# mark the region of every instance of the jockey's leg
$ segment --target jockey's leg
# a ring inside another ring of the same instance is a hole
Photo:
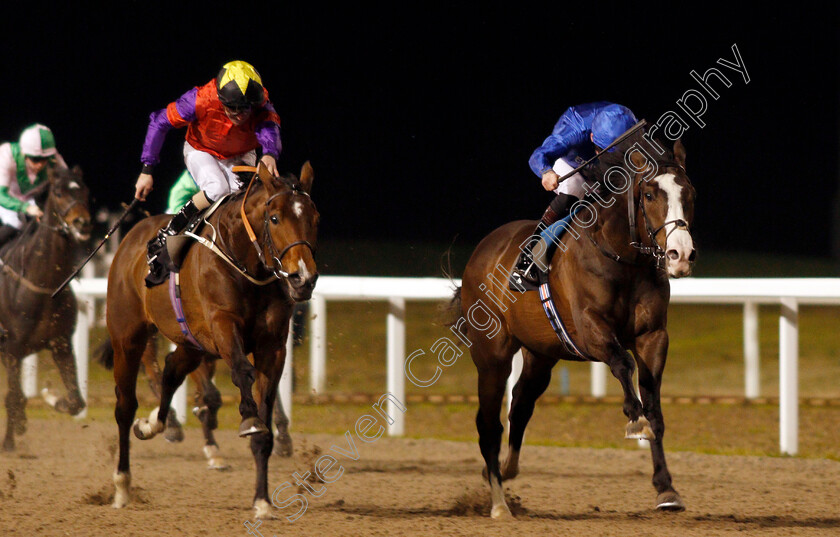
[[[520,278],[534,284],[539,282],[538,271],[544,270],[545,264],[538,264],[534,262],[532,251],[535,244],[540,241],[540,233],[550,226],[568,215],[571,208],[581,197],[559,191],[544,212],[539,223],[527,241],[520,246],[520,253],[514,268],[511,278]]]
[[[173,236],[182,232],[200,212],[210,206],[213,202],[239,188],[238,179],[231,170],[234,165],[249,161],[255,162],[254,150],[239,157],[223,160],[218,159],[212,155],[195,149],[188,143],[184,144],[184,155],[187,168],[201,190],[190,199],[170,221],[147,245],[147,261],[151,269],[146,279],[148,287],[163,282],[164,263],[159,259],[163,251],[167,236]]]

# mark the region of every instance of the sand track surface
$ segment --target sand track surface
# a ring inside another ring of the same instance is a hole
[[[308,483],[322,495],[316,498],[296,485],[279,496],[281,500],[298,490],[308,498],[308,510],[293,524],[286,520],[297,508],[272,509],[277,518],[254,525],[252,503],[255,471],[249,445],[232,431],[218,431],[217,440],[232,469],[226,472],[207,471],[199,429],[188,429],[184,443],[168,444],[160,437],[143,442],[132,438],[133,503],[121,510],[111,508],[116,448],[116,424],[58,419],[32,421],[14,453],[0,453],[0,535],[41,536],[248,536],[247,520],[253,535],[350,536],[405,536],[650,535],[836,535],[840,534],[840,463],[828,460],[707,455],[681,452],[667,454],[674,481],[688,508],[683,513],[660,513],[652,509],[656,495],[650,483],[651,464],[648,450],[603,450],[530,446],[523,447],[520,477],[509,483],[508,500],[516,520],[498,521],[489,519],[489,493],[480,477],[482,463],[477,444],[445,441],[383,438],[366,444],[356,440],[359,458],[355,461],[335,455],[345,472],[334,483]],[[316,458],[347,442],[337,435],[295,435],[295,456],[289,459],[270,458],[270,492],[310,469]]]

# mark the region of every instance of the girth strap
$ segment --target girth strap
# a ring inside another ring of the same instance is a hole
[[[547,316],[550,324],[555,333],[563,344],[565,345],[568,351],[585,360],[590,359],[580,351],[571,338],[556,309],[551,296],[548,283],[542,283],[539,288],[540,301]]]
[[[169,294],[171,303],[178,323],[182,333],[185,337],[188,343],[199,350],[205,350],[193,335],[186,320],[181,298],[179,276],[179,272],[171,272],[169,279]]]

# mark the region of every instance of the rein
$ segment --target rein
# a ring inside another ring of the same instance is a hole
[[[248,272],[247,268],[230,253],[219,247],[217,241],[224,244],[224,240],[212,223],[204,218],[204,222],[212,229],[212,235],[209,239],[187,230],[184,234],[209,249],[238,272],[242,276],[252,283],[259,286],[267,285],[281,279],[289,277],[289,273],[283,270],[282,259],[291,248],[301,245],[307,246],[314,253],[315,249],[308,241],[302,240],[295,241],[287,245],[282,251],[278,251],[269,232],[269,220],[268,209],[264,211],[263,241],[264,247],[261,247],[245,210],[245,205],[255,178],[257,177],[256,167],[248,166],[235,166],[232,171],[236,172],[249,171],[254,173],[246,189],[239,212],[247,234],[263,266],[272,274],[269,278],[259,279]],[[310,196],[298,186],[289,181],[283,181],[295,194]],[[276,193],[268,198],[265,203],[266,208],[281,193]],[[270,254],[273,265],[268,264],[265,250]]]

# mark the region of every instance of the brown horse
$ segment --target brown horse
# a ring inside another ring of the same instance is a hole
[[[142,355],[157,330],[178,346],[165,362],[160,406],[150,416],[134,423],[134,435],[143,440],[162,432],[173,394],[184,378],[201,364],[207,353],[224,359],[230,368],[233,382],[240,390],[240,436],[249,436],[257,470],[256,491],[253,504],[258,518],[270,516],[267,477],[268,458],[272,448],[272,436],[265,424],[269,423],[285,358],[285,345],[294,302],[309,300],[318,276],[313,254],[317,232],[318,213],[309,195],[314,175],[308,162],[303,167],[299,181],[294,175],[275,178],[261,165],[250,189],[233,196],[210,217],[201,234],[206,241],[191,248],[180,266],[180,288],[184,317],[200,350],[190,343],[176,319],[166,285],[147,288],[143,282],[148,269],[145,259],[146,244],[169,217],[163,215],[142,220],[124,238],[111,265],[107,298],[107,324],[114,351],[114,371],[117,399],[115,415],[119,430],[119,461],[114,477],[116,492],[113,507],[124,507],[130,500],[129,434],[137,407],[135,388]],[[253,364],[245,357],[252,352]]]
[[[624,413],[629,419],[625,437],[649,439],[653,463],[653,484],[658,494],[657,509],[684,510],[683,501],[672,486],[662,444],[665,429],[660,404],[660,387],[668,346],[666,322],[670,291],[668,276],[688,276],[696,253],[688,227],[692,220],[695,192],[685,172],[685,151],[679,141],[671,151],[657,146],[663,152],[654,158],[642,151],[640,135],[622,144],[617,151],[602,156],[594,169],[586,171],[590,185],[596,184],[551,260],[548,284],[559,315],[580,355],[564,343],[549,323],[537,292],[512,293],[507,287],[507,276],[517,257],[520,245],[528,241],[536,222],[516,221],[498,228],[480,242],[464,270],[462,285],[452,301],[452,312],[463,316],[453,323],[468,344],[478,372],[479,411],[476,418],[480,449],[486,463],[485,473],[491,488],[493,518],[510,517],[500,482],[517,476],[523,435],[537,399],[550,383],[551,369],[559,359],[600,361],[608,365],[624,390]],[[505,465],[500,469],[499,458],[502,430],[500,410],[514,352],[522,348],[525,365],[514,389],[510,413],[509,450]],[[637,366],[640,401],[631,378]]]
[[[42,392],[47,402],[61,412],[76,415],[85,407],[79,388],[72,342],[78,309],[74,292],[68,286],[53,299],[49,296],[73,272],[73,260],[83,249],[83,243],[90,237],[91,221],[88,205],[88,190],[83,181],[81,170],[52,167],[48,171],[47,196],[41,221],[32,220],[19,236],[0,249],[0,318],[6,332],[0,343],[0,355],[7,370],[8,392],[5,401],[7,412],[7,426],[3,447],[7,452],[15,448],[14,434],[24,434],[27,423],[25,412],[26,400],[21,387],[21,360],[26,356],[49,348],[68,394],[60,398],[45,388]]]

